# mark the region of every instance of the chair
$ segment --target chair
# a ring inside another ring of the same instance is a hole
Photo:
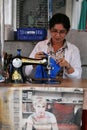
[[[82,79],[87,79],[87,65],[85,64],[83,64],[82,67]]]
[[[53,108],[53,113],[55,114],[57,121],[59,130],[80,130],[81,128],[81,124],[80,126],[81,122],[82,108],[77,108],[79,109],[75,112],[74,113],[75,105],[71,104],[67,104],[67,105],[64,104],[54,103]]]

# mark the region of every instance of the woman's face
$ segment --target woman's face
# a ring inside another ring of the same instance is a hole
[[[55,26],[50,29],[51,37],[53,42],[56,43],[63,43],[64,40],[66,35],[67,35],[67,31],[62,24],[55,24]]]
[[[34,107],[36,111],[36,112],[39,117],[43,117],[45,113],[46,105],[44,104],[38,104]]]

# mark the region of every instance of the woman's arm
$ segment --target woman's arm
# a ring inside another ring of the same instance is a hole
[[[29,58],[34,58],[38,59],[42,57],[44,57],[43,53],[42,56],[41,54],[40,56],[41,52],[46,52],[47,50],[47,46],[46,42],[48,41],[42,41],[37,43],[29,56]],[[28,77],[30,75],[33,69],[33,65],[26,65],[25,68],[25,73]],[[39,53],[40,53],[40,54],[39,55]]]
[[[27,120],[26,125],[26,130],[33,130],[33,126],[32,115],[30,115]]]
[[[69,64],[69,66],[65,67],[64,70],[64,76],[68,78],[72,78],[79,79],[81,78],[82,71],[81,64],[80,52],[78,48],[73,45],[69,45],[68,48],[67,50],[66,48],[65,55],[65,59]],[[73,73],[70,73],[71,72]]]
[[[50,113],[51,121],[51,126],[52,130],[59,130],[57,121],[56,116],[52,113]]]
[[[52,126],[52,130],[60,130],[58,128],[58,124],[57,123],[53,123]]]
[[[28,123],[27,124],[26,130],[33,130],[32,124]]]

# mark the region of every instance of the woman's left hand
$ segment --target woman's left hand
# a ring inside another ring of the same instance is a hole
[[[63,58],[60,58],[57,63],[62,67],[69,67],[71,65],[65,60],[64,56]]]
[[[66,61],[64,57],[62,58],[60,58],[57,63],[62,67],[66,67],[65,68],[68,74],[70,74],[74,72],[74,68]]]

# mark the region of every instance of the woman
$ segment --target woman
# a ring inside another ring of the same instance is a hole
[[[28,120],[27,121],[27,129],[25,130],[58,130],[58,127],[56,119],[54,115],[54,114],[51,113],[47,111],[45,111],[46,107],[46,99],[44,97],[40,96],[35,96],[33,102],[33,106],[35,110],[35,112],[29,116]]]
[[[79,49],[73,44],[72,44],[65,39],[68,32],[69,32],[70,28],[70,22],[69,18],[64,14],[58,13],[54,15],[53,16],[50,20],[49,23],[49,30],[51,38],[49,39],[47,39],[43,41],[41,41],[37,44],[36,45],[29,57],[36,58],[36,59],[40,59],[44,57],[45,57],[45,53],[50,55],[54,60],[55,58],[56,63],[60,66],[62,71],[61,70],[63,78],[69,78],[80,79],[81,77],[82,70],[81,67],[81,62]],[[25,71],[26,75],[29,75],[32,71],[33,67],[32,65],[30,66],[26,66]]]

